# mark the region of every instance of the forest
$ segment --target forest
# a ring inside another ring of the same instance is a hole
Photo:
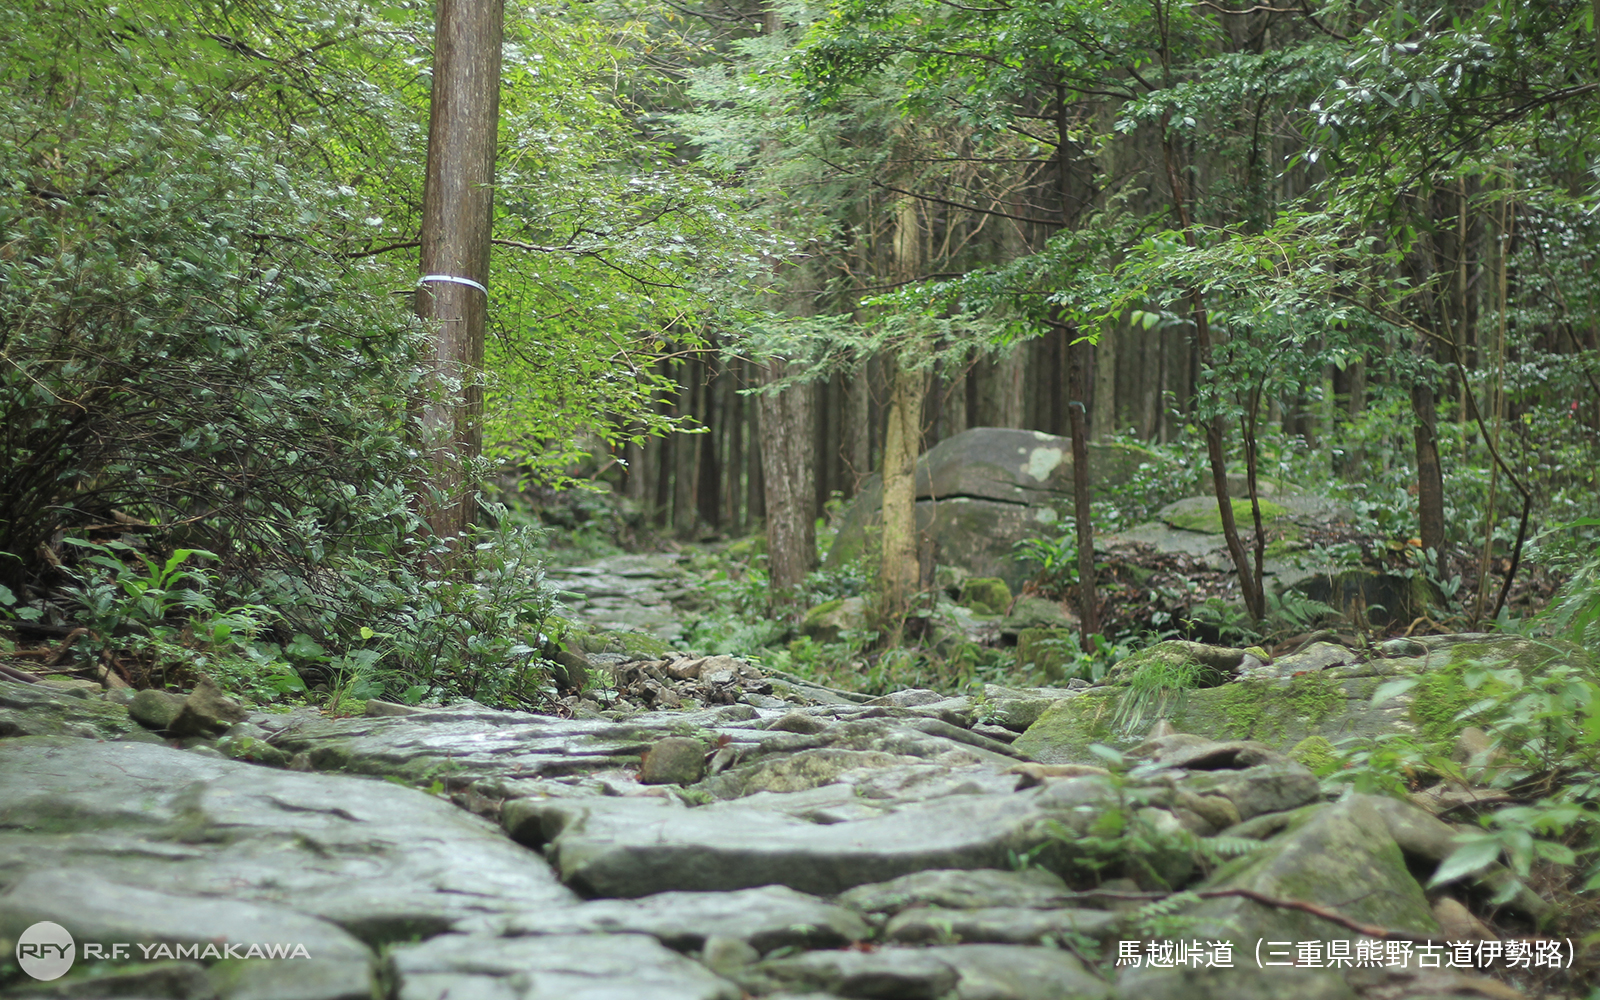
[[[682,577],[664,650],[748,656],[765,667],[853,693],[1103,681],[1153,644],[1177,639],[1277,654],[1325,637],[1356,647],[1430,635],[1499,633],[1600,651],[1600,0],[592,0],[583,3],[387,0],[28,1],[6,7],[0,64],[0,672],[14,681],[69,677],[108,687],[186,690],[202,676],[260,706],[475,702],[569,716],[586,695],[590,632],[568,571],[634,553],[671,557]],[[1600,679],[1593,671],[1491,683],[1459,708],[1527,765],[1502,781],[1522,796],[1492,829],[1513,862],[1571,868],[1573,900],[1600,887]],[[956,541],[930,539],[938,458],[999,428],[1054,447],[1050,492],[980,568],[951,569]],[[1434,748],[1394,742],[1345,746],[1335,763],[1376,787],[1412,790],[1449,769]],[[1207,557],[1138,545],[1183,501],[1217,519]],[[1143,673],[1140,719],[1204,679]],[[1334,513],[1297,533],[1278,523],[1294,496]],[[1286,552],[1328,581],[1320,590],[1283,587]],[[1043,617],[1007,627],[1029,600]]]

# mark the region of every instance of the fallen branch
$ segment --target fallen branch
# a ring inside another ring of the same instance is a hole
[[[0,675],[15,680],[26,683],[39,683],[39,678],[31,674],[13,668],[4,664],[0,664]]]

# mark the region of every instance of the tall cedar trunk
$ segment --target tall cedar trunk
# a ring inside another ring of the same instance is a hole
[[[682,433],[674,434],[673,451],[673,479],[671,524],[674,534],[680,538],[690,538],[694,534],[695,524],[694,495],[696,459],[699,448],[700,436]],[[692,358],[684,363],[683,374],[674,408],[674,415],[679,417],[692,416],[696,413],[695,400],[699,384],[699,364]]]
[[[870,380],[867,368],[864,364],[861,369],[849,377],[849,383],[843,431],[846,436],[845,447],[846,460],[850,475],[849,490],[852,495],[859,491],[860,482],[871,473],[870,441],[871,429]]]
[[[1441,576],[1444,568],[1444,530],[1442,473],[1437,442],[1437,421],[1435,393],[1432,385],[1420,381],[1411,388],[1411,399],[1415,422],[1414,437],[1417,466],[1420,540],[1423,550],[1433,550]]]
[[[629,440],[624,449],[624,459],[627,465],[627,473],[625,481],[625,494],[628,498],[637,502],[642,502],[646,495],[648,481],[646,472],[645,451],[643,445]]]
[[[748,523],[764,521],[766,514],[762,461],[761,413],[763,408],[757,399],[756,404],[749,407],[749,428],[746,451],[746,478],[745,515]],[[742,362],[748,366],[750,362]]]
[[[723,411],[720,395],[723,382],[715,360],[706,362],[704,368],[705,385],[702,390],[703,402],[701,412],[708,431],[701,436],[697,470],[696,502],[700,521],[713,531],[721,528],[720,451]]]
[[[1117,342],[1127,334],[1128,324],[1120,322],[1111,330],[1103,332],[1099,340],[1094,346],[1095,353],[1090,424],[1091,439],[1097,442],[1109,440],[1115,431],[1115,387],[1117,359]]]
[[[428,145],[420,239],[420,280],[414,303],[417,317],[437,325],[433,363],[435,388],[442,396],[425,406],[421,421],[432,460],[434,497],[425,512],[433,535],[443,539],[465,532],[473,517],[466,477],[467,464],[481,454],[482,387],[477,378],[483,364],[498,115],[503,7],[497,0],[442,0],[438,3]]]
[[[920,568],[916,508],[915,468],[921,441],[920,427],[927,377],[923,372],[904,369],[894,358],[894,379],[890,394],[883,457],[882,562],[880,574],[883,591],[883,611],[893,619],[900,619],[909,608],[911,598],[920,588]]]
[[[1097,608],[1098,603],[1094,565],[1094,540],[1092,522],[1088,436],[1082,399],[1086,380],[1084,369],[1090,345],[1080,345],[1075,348],[1068,344],[1065,349],[1069,352],[1069,416],[1074,467],[1074,500],[1078,557],[1078,590],[1080,626],[1083,650],[1093,650],[1091,636],[1098,631]]]
[[[1007,427],[1020,427],[1023,421],[1025,358],[1024,350],[1026,345],[1015,345],[997,358],[980,360],[972,372],[978,387],[976,426]]]
[[[729,385],[725,412],[728,436],[726,486],[726,517],[734,535],[743,535],[747,523],[742,501],[744,462],[743,435],[746,429],[744,398],[739,392],[743,379],[743,361],[735,359],[731,364],[728,381]]]
[[[880,581],[883,613],[892,623],[901,621],[909,609],[911,597],[920,589],[921,577],[915,503],[915,467],[921,444],[922,414],[928,379],[926,372],[909,367],[915,359],[898,354],[887,359],[890,383],[882,463],[883,500]],[[895,274],[903,280],[909,280],[920,270],[922,230],[915,201],[905,197],[897,207],[893,245]]]
[[[771,590],[775,601],[787,602],[815,564],[815,546],[814,423],[812,386],[802,384],[759,396],[760,426],[760,452],[766,516],[766,530]],[[787,362],[772,360],[762,370],[763,384],[770,384],[787,374]]]

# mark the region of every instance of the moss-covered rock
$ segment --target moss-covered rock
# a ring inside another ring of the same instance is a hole
[[[1066,675],[1065,666],[1072,655],[1071,631],[1061,628],[1027,628],[1018,632],[1017,663],[1019,671],[1040,673],[1052,680],[1063,680]]]
[[[1017,541],[1058,530],[1052,498],[1071,495],[1073,481],[1071,440],[1039,432],[1007,428],[975,428],[940,441],[919,459],[916,472],[917,526],[938,552],[938,561],[981,577],[1002,577],[1014,592],[1033,574],[1035,568],[1012,554]],[[881,516],[882,493],[881,478],[872,475],[844,511],[825,563],[834,568],[872,551]],[[1110,487],[1128,482],[1141,465],[1163,461],[1146,449],[1121,443],[1089,443],[1092,496],[1102,499]]]
[[[1328,657],[1326,643],[1283,658],[1242,680],[1187,692],[1186,698],[1169,702],[1168,719],[1177,731],[1218,740],[1252,739],[1280,749],[1313,751],[1319,745],[1307,739],[1316,736],[1331,745],[1347,737],[1368,737],[1397,732],[1410,735],[1430,749],[1447,755],[1465,724],[1456,718],[1462,708],[1485,696],[1485,689],[1467,690],[1462,676],[1470,664],[1516,666],[1528,675],[1559,659],[1593,670],[1588,654],[1576,647],[1505,636],[1432,636],[1420,641],[1421,655],[1372,659],[1347,649],[1342,657]],[[1144,730],[1122,730],[1114,724],[1123,691],[1110,685],[1052,705],[1013,745],[1045,763],[1094,763],[1097,759],[1087,748],[1097,742],[1127,751],[1143,741]],[[1118,665],[1181,662],[1191,644],[1168,642],[1155,645]],[[1371,697],[1384,682],[1407,675],[1419,678],[1416,686],[1375,705]]]
[[[1309,902],[1362,922],[1423,935],[1439,935],[1440,930],[1421,887],[1409,868],[1375,797],[1358,795],[1338,803],[1302,809],[1283,831],[1257,850],[1224,864],[1203,884],[1206,889],[1246,889],[1269,897]],[[1334,968],[1293,967],[1262,968],[1254,961],[1258,941],[1340,941],[1352,948],[1350,931],[1299,910],[1269,907],[1237,896],[1205,900],[1181,913],[1185,937],[1235,942],[1233,968],[1124,968],[1118,978],[1118,996],[1191,1000],[1275,1000],[1280,997],[1350,998],[1355,995]]]
[[[1333,744],[1325,737],[1318,735],[1312,735],[1295,744],[1289,751],[1289,756],[1315,773],[1334,760],[1337,752]]]
[[[827,601],[812,608],[805,614],[801,626],[802,634],[817,642],[830,643],[839,641],[841,632],[865,627],[867,608],[864,598],[852,597]]]
[[[1005,580],[994,577],[973,577],[965,580],[961,585],[959,603],[972,610],[983,614],[998,615],[1005,614],[1012,603],[1012,593]]]
[[[1161,520],[1175,528],[1209,534],[1221,534],[1223,529],[1220,508],[1214,497],[1196,497],[1176,502],[1163,509],[1159,515]],[[1290,516],[1289,508],[1280,503],[1264,499],[1259,501],[1263,523],[1270,524]],[[1235,523],[1242,526],[1253,522],[1252,506],[1248,499],[1232,498],[1231,502]]]

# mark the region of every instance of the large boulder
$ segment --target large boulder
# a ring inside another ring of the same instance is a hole
[[[940,564],[958,567],[977,577],[998,577],[1015,591],[1031,576],[1029,568],[1011,555],[1015,543],[1058,530],[1055,504],[1071,498],[1074,485],[1071,439],[1024,429],[974,428],[939,442],[918,460],[916,489],[918,528],[933,559]],[[868,548],[870,531],[881,523],[882,479],[876,475],[865,480],[860,494],[846,509],[826,564],[838,566],[862,554]],[[1110,487],[1128,482],[1141,464],[1157,460],[1153,453],[1130,445],[1090,443],[1091,493],[1098,498]]]
[[[1263,555],[1264,584],[1275,593],[1291,592],[1328,605],[1348,617],[1364,617],[1378,626],[1394,620],[1407,621],[1442,600],[1436,588],[1421,575],[1400,575],[1365,566],[1334,565],[1314,557],[1311,542],[1319,533],[1343,529],[1354,517],[1346,506],[1311,494],[1262,491],[1259,508],[1268,539]],[[1180,555],[1199,560],[1212,569],[1231,572],[1235,569],[1224,540],[1220,507],[1213,494],[1179,500],[1161,509],[1152,521],[1097,539],[1097,548],[1133,544],[1146,546],[1163,555]],[[1235,521],[1248,550],[1252,536],[1253,512],[1249,501],[1236,494],[1231,501]]]

